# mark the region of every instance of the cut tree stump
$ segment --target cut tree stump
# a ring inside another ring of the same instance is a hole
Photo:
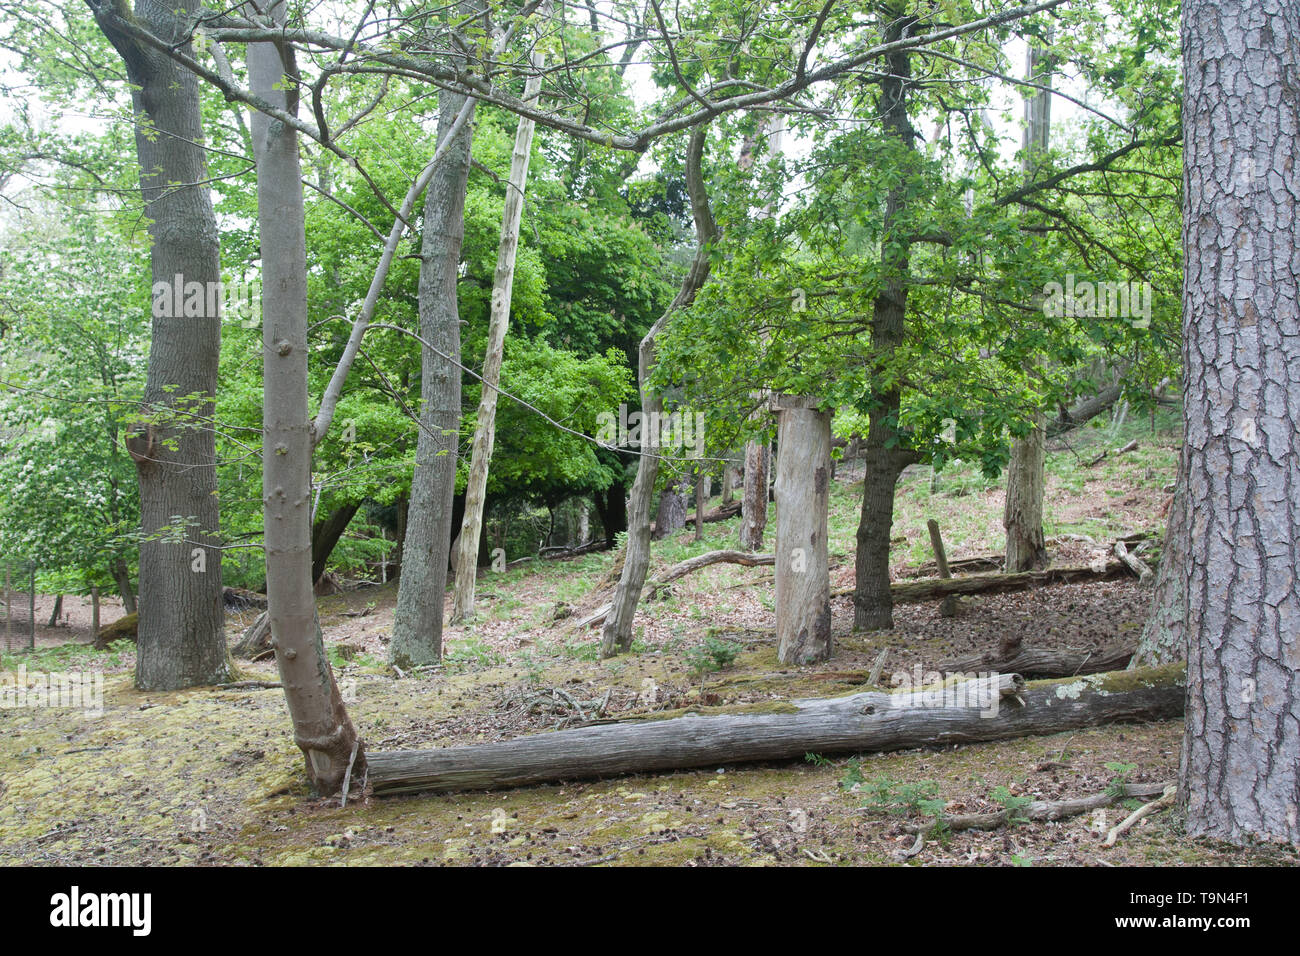
[[[1019,676],[1008,674],[925,689],[891,693],[869,692],[844,697],[707,708],[678,717],[619,722],[533,735],[502,742],[439,749],[379,752],[368,755],[369,780],[375,794],[427,791],[476,790],[751,762],[801,759],[808,753],[857,753],[997,740],[1054,733],[1113,723],[1175,719],[1183,715],[1185,677],[1182,668],[1171,666],[1025,685]]]

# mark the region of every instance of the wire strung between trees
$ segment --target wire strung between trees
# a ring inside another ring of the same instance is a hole
[[[687,458],[675,458],[611,445],[562,424],[528,402],[495,385],[485,381],[481,375],[464,365],[458,360],[436,348],[415,332],[398,326],[377,323],[368,325],[367,330],[376,329],[387,329],[397,331],[416,339],[422,346],[481,382],[484,386],[489,387],[529,411],[539,416],[558,429],[587,441],[603,449],[622,454],[627,454],[674,463],[696,461],[722,462],[731,463],[731,459],[702,456]]]

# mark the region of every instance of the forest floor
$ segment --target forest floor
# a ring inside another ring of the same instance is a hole
[[[3,670],[104,673],[103,713],[45,707],[0,711],[0,864],[665,864],[676,865],[897,863],[915,840],[905,827],[922,821],[921,800],[942,799],[949,813],[999,809],[1010,796],[1056,799],[1100,793],[1115,779],[1152,783],[1176,778],[1182,722],[1104,727],[1069,734],[855,757],[810,755],[803,762],[740,765],[494,792],[376,798],[360,789],[346,807],[310,796],[279,689],[204,689],[160,695],[133,690],[130,646],[99,652],[74,641],[3,659]],[[603,663],[597,656],[598,629],[576,632],[572,623],[601,602],[615,556],[596,553],[569,559],[529,561],[480,579],[478,620],[447,631],[445,664],[400,677],[383,663],[396,595],[393,586],[349,590],[319,601],[325,639],[353,720],[371,750],[453,746],[577,725],[598,711],[607,718],[681,707],[838,695],[860,690],[880,649],[890,648],[884,673],[935,669],[944,658],[991,647],[1010,634],[1040,646],[1101,647],[1134,637],[1146,615],[1150,591],[1131,580],[1049,587],[1015,594],[965,598],[957,618],[940,618],[937,603],[899,606],[893,631],[853,634],[851,598],[833,599],[836,657],[824,665],[794,670],[775,661],[771,569],[715,565],[682,579],[639,613],[634,652]],[[1054,564],[1085,564],[1113,538],[1135,532],[1162,533],[1174,470],[1177,434],[1133,426],[1116,434],[1091,429],[1048,457],[1046,524]],[[930,837],[908,863],[932,865],[1297,864],[1293,851],[1266,846],[1244,850],[1184,838],[1175,811],[1151,816],[1106,849],[1100,837],[1129,810],[1119,805],[1078,818]],[[959,467],[941,475],[932,491],[929,469],[910,470],[899,486],[893,553],[896,580],[931,560],[925,518],[938,518],[954,561],[1001,548],[1001,486]],[[832,494],[833,586],[849,585],[861,475],[841,467]],[[703,543],[687,530],[654,545],[654,567],[731,544],[735,520],[708,524]],[[276,681],[273,663],[240,664],[243,680]],[[1087,468],[1085,461],[1136,436],[1138,449]]]

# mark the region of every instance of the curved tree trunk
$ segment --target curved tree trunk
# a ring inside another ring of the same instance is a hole
[[[632,490],[626,553],[612,608],[604,623],[601,654],[605,657],[630,649],[633,637],[632,626],[649,563],[650,527],[650,501],[659,468],[658,449],[653,448],[638,458],[638,470]],[[662,398],[647,383],[654,361],[655,339],[673,313],[689,305],[708,277],[710,269],[710,248],[717,238],[718,230],[710,209],[701,167],[707,126],[699,126],[692,131],[686,158],[687,189],[691,199],[699,248],[691,267],[672,303],[646,334],[639,347],[639,378],[644,421],[656,421],[662,413]]]
[[[215,435],[212,428],[221,336],[219,235],[208,189],[198,78],[163,54],[114,30],[109,17],[119,11],[106,7],[100,26],[124,61],[131,86],[140,181],[151,242],[150,254],[155,309],[142,410],[155,418],[130,433],[126,445],[137,467],[141,506],[139,637],[136,664],[136,687],[142,690],[170,690],[227,681],[216,468]],[[135,16],[153,34],[173,41],[193,55],[175,10],[189,15],[199,8],[198,0],[178,0],[166,5],[140,1]],[[201,315],[185,308],[186,290],[201,290]],[[180,540],[162,529],[175,526],[178,514],[189,519]],[[178,399],[182,396],[202,396],[198,402]]]
[[[421,422],[407,521],[407,529],[390,652],[391,660],[403,668],[441,661],[444,605],[449,565],[461,406],[461,374],[459,368],[426,348],[422,349]],[[430,182],[425,196],[419,293],[421,336],[446,355],[460,359],[460,336],[457,297],[457,276],[464,229],[464,211],[472,135],[470,122],[461,128]],[[439,114],[440,138],[450,133],[466,97],[443,91]]]
[[[268,613],[275,652],[298,747],[303,751],[310,782],[318,794],[333,794],[343,787],[351,769],[365,767],[360,741],[348,717],[325,652],[316,610],[312,576],[311,469],[314,439],[309,403],[306,240],[303,189],[296,131],[257,112],[251,122],[256,157],[259,234],[263,264],[263,355],[264,361],[263,476]],[[268,101],[284,109],[294,110],[284,77],[297,75],[291,52],[272,43],[252,43],[246,51],[251,88]],[[278,23],[285,23],[285,2],[276,0],[269,12]]]
[[[1227,5],[1216,0],[1184,0],[1182,11],[1184,66],[1184,410],[1189,529],[1186,583],[1188,638],[1186,726],[1179,791],[1186,804],[1188,834],[1245,843],[1253,838],[1300,844],[1300,644],[1300,591],[1296,585],[1300,516],[1300,286],[1296,258],[1300,243],[1300,200],[1293,167],[1300,120],[1296,51],[1300,41],[1300,6],[1289,0]]]
[[[509,316],[523,205],[535,125],[531,119],[519,116],[503,212],[498,254],[491,300],[488,338],[482,375],[483,379],[466,488],[466,504],[458,542],[458,557],[451,619],[454,624],[473,618],[477,565],[488,475],[493,450],[497,393]],[[535,71],[526,79],[523,102],[533,102],[541,90],[541,71],[546,58],[536,50],[531,59]],[[549,9],[545,5],[540,15],[546,17]]]
[[[320,581],[325,572],[327,563],[335,547],[360,507],[360,502],[344,504],[331,513],[326,518],[313,523],[311,540],[312,564],[311,572],[313,584]]]

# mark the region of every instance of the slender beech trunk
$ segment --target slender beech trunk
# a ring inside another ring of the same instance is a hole
[[[264,381],[263,459],[264,545],[266,557],[268,609],[275,653],[294,730],[295,741],[304,754],[310,783],[319,794],[332,794],[342,787],[350,769],[365,767],[361,744],[350,722],[326,656],[315,605],[312,576],[311,467],[314,436],[309,409],[305,221],[297,133],[279,121],[254,112],[251,126],[257,164],[259,238],[263,261],[262,290]],[[297,106],[296,67],[290,47],[267,43],[249,44],[247,58],[251,89],[272,103],[293,113]],[[284,23],[285,4],[279,0],[269,10],[278,22]]]
[[[441,661],[444,606],[449,565],[461,407],[461,369],[425,347],[422,351],[421,422],[407,521],[407,530],[390,653],[391,660],[403,668]],[[439,111],[439,139],[454,136],[425,193],[419,293],[421,337],[447,356],[460,360],[460,344],[457,279],[464,228],[464,211],[472,135],[471,121],[455,130],[455,121],[467,98],[443,91]]]
[[[757,552],[762,549],[767,519],[771,462],[770,450],[767,442],[748,441],[743,449],[745,460],[742,499],[742,519],[739,526],[740,548]],[[769,159],[781,156],[785,127],[784,117],[777,114],[760,119],[758,134],[767,133],[765,148]],[[757,143],[751,141],[744,144],[738,164],[743,170],[751,167],[757,154]],[[776,211],[775,203],[770,203],[762,212],[762,218],[772,218]],[[755,417],[764,413],[755,411]]]
[[[1178,792],[1186,803],[1188,834],[1244,843],[1254,838],[1300,845],[1300,592],[1295,581],[1300,559],[1300,383],[1300,198],[1295,169],[1295,144],[1300,135],[1300,5],[1288,0],[1229,5],[1216,0],[1185,0],[1182,9],[1184,97],[1184,284],[1183,301],[1184,415],[1189,521],[1186,587],[1188,634],[1186,726]]]
[[[205,307],[212,298],[205,293],[220,281],[219,235],[208,190],[198,78],[165,55],[112,28],[111,16],[133,19],[156,35],[176,43],[188,54],[193,54],[176,11],[191,15],[199,6],[198,0],[178,0],[166,5],[140,0],[133,16],[123,0],[106,5],[100,26],[124,61],[132,95],[141,186],[151,242],[150,256],[156,306],[142,410],[152,418],[129,434],[126,445],[136,465],[141,501],[140,612],[135,681],[140,690],[169,690],[221,682],[229,678],[224,633],[215,444],[212,422],[220,348],[221,311],[194,316],[161,290],[202,288]],[[188,518],[183,535],[165,532],[179,514]]]
[[[865,478],[855,564],[854,621],[855,630],[886,629],[892,627],[892,600],[889,578],[889,551],[896,483],[904,468],[920,457],[900,443],[898,419],[902,395],[897,385],[873,386],[869,428],[863,452]],[[905,208],[907,186],[904,180],[888,193],[885,214],[881,289],[874,302],[871,326],[871,346],[875,362],[886,367],[904,339],[910,256],[909,242],[893,236]],[[880,86],[880,110],[885,131],[906,147],[909,159],[915,152],[915,135],[908,118],[906,91],[911,59],[907,51],[895,51],[886,56],[889,75]],[[913,18],[895,20],[886,31],[887,40],[899,40],[916,24]]]
[[[466,505],[459,538],[455,588],[451,619],[454,624],[473,618],[477,565],[487,483],[494,442],[497,393],[509,316],[524,197],[526,188],[535,123],[521,115],[518,121],[511,167],[507,185],[492,296],[488,339],[482,375],[483,379],[466,490]],[[523,102],[533,102],[539,94],[545,57],[536,51],[531,59],[535,71],[525,82]]]
[[[771,403],[778,416],[778,450],[776,470],[776,541],[775,602],[779,661],[785,664],[807,664],[827,660],[832,654],[828,537],[828,514],[831,437],[829,412],[817,411],[818,399],[777,394]]]
[[[1004,518],[1006,534],[1006,571],[1012,572],[1041,569],[1047,565],[1047,553],[1042,524],[1043,514],[1046,415],[1040,408],[1035,414],[1032,430],[1027,436],[1013,442],[1008,470]],[[1051,93],[1040,89],[1025,102],[1026,123],[1022,167],[1027,181],[1031,178],[1049,144]],[[1028,51],[1027,77],[1041,86],[1050,86],[1051,73],[1046,67],[1047,55],[1044,50],[1031,44]]]
[[[650,503],[659,468],[658,448],[653,448],[638,458],[638,468],[632,491],[628,520],[629,528],[623,570],[615,592],[612,608],[605,621],[602,634],[602,656],[607,657],[630,649],[633,638],[632,625],[649,564],[650,528]],[[707,126],[699,126],[692,131],[687,152],[686,177],[699,246],[691,267],[672,303],[646,334],[639,347],[639,380],[644,421],[657,421],[663,410],[662,397],[647,383],[654,361],[655,339],[673,313],[689,306],[708,277],[710,269],[710,248],[718,237],[718,229],[712,215],[701,168]]]

